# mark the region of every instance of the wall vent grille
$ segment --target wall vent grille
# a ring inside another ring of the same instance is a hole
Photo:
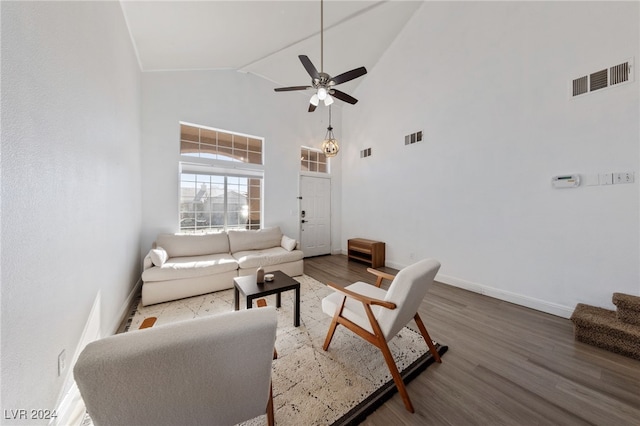
[[[629,80],[630,72],[629,62],[625,62],[610,68],[610,84],[612,85],[619,84],[625,82]]]
[[[572,95],[575,96],[589,92],[588,91],[588,76],[584,76],[573,80],[573,91]]]
[[[591,74],[590,75],[590,91],[594,91],[608,87],[608,74],[607,69],[604,69]]]
[[[633,57],[625,62],[576,78],[571,81],[571,97],[574,97],[593,92],[599,90],[609,88],[615,85],[632,82],[633,80]]]
[[[365,158],[370,156],[372,155],[372,151],[371,148],[368,148],[360,151],[360,156],[361,158]]]
[[[419,142],[421,142],[423,138],[423,133],[422,131],[418,131],[418,132],[410,134],[405,136],[405,145],[413,144]]]

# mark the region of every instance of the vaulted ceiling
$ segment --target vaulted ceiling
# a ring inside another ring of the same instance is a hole
[[[120,0],[142,70],[146,72],[166,70],[208,70],[231,69],[255,74],[275,83],[273,87],[305,85],[310,84],[310,78],[297,57],[301,54],[307,55],[319,71],[321,70],[321,5],[320,0],[280,1],[261,0],[257,1],[136,1]],[[422,1],[354,1],[324,0],[324,71],[333,76],[361,66],[371,70],[420,5]],[[365,76],[342,85],[340,90],[351,91]]]

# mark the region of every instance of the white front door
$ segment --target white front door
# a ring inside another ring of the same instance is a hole
[[[327,178],[305,176],[301,176],[300,183],[300,194],[301,248],[306,257],[328,254],[331,252],[330,243],[331,228],[330,223],[331,180]]]

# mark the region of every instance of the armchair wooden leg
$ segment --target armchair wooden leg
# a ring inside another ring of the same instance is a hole
[[[338,319],[343,311],[344,305],[346,301],[346,297],[343,297],[342,301],[339,307],[337,308],[328,331],[325,341],[323,345],[323,351],[327,351],[336,329],[338,324]]]
[[[261,298],[262,299],[257,299],[256,302],[257,307],[266,307],[267,305],[267,304],[266,300]],[[277,359],[278,358],[277,351],[274,346],[274,352],[273,359]]]
[[[325,341],[323,345],[323,350],[326,351],[328,350],[330,343],[337,327],[338,323],[333,319],[328,331]]]
[[[267,418],[267,426],[274,426],[275,424],[274,416],[273,395],[273,383],[270,384],[270,389],[267,406],[266,410]],[[256,303],[258,307],[267,307],[266,299],[257,299]],[[277,359],[278,355],[277,356],[277,351],[274,346],[273,359]]]
[[[267,422],[268,426],[274,426],[275,423],[274,418],[273,396],[273,387],[271,383],[270,388],[270,390],[268,402],[267,407]]]
[[[373,330],[374,334],[369,333],[364,330],[361,333],[356,330],[354,330],[357,334],[364,338],[379,348],[383,354],[386,363],[392,376],[396,386],[403,400],[405,407],[409,412],[413,413],[415,412],[407,391],[403,380],[399,372],[380,326],[376,319],[370,306],[365,304],[364,307]]]
[[[415,313],[414,319],[424,339],[428,346],[430,351],[436,362],[440,363],[442,362],[439,354],[432,340],[429,335],[427,330],[418,313]]]
[[[379,342],[378,346],[382,352],[384,356],[385,360],[390,371],[396,386],[403,400],[405,407],[409,412],[414,413],[414,409],[413,407],[402,378],[398,370],[390,350],[386,342],[383,337],[379,337],[378,342]]]

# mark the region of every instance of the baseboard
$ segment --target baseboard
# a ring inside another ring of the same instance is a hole
[[[409,265],[402,264],[399,264],[393,261],[386,259],[385,262],[385,267],[387,267],[399,270]]]
[[[119,313],[114,320],[109,329],[110,331],[110,335],[116,334],[119,330],[124,321],[129,317],[132,306],[136,298],[140,292],[142,286],[142,282],[141,277],[134,287],[121,307]]]
[[[472,282],[448,275],[438,274],[436,277],[436,281],[476,293],[512,303],[564,318],[569,318],[573,312],[574,308],[561,305],[511,292]],[[406,265],[387,260],[385,266],[400,270],[408,265]]]
[[[67,371],[62,391],[58,399],[59,403],[56,406],[57,417],[53,419],[49,424],[51,426],[80,426],[84,420],[85,407],[78,388],[73,377],[73,367],[85,346],[91,342],[106,336],[102,336],[101,317],[101,293],[98,292],[87,320],[81,337],[74,353],[73,359]],[[142,284],[140,279],[136,284],[121,307],[119,312],[114,321],[107,329],[107,334],[112,335],[116,333],[120,325],[129,314],[130,307]]]
[[[480,284],[471,282],[447,275],[439,274],[436,277],[436,281],[463,289],[522,306],[568,319],[573,312],[573,308],[534,298]]]

